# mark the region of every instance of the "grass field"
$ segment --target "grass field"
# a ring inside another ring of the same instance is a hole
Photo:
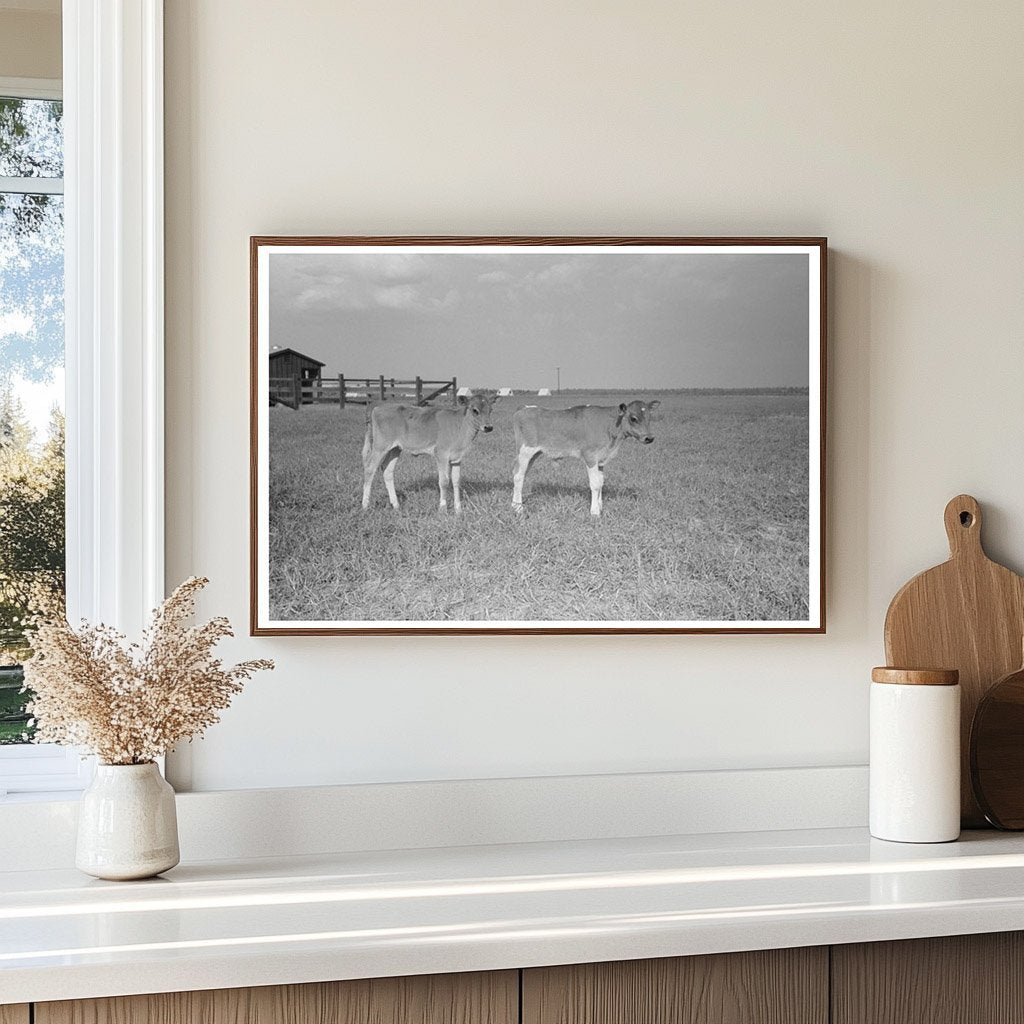
[[[401,456],[396,473],[401,512],[392,512],[378,474],[370,511],[361,512],[363,407],[270,408],[270,617],[282,620],[802,620],[808,617],[808,401],[806,395],[699,395],[649,392],[621,396],[565,393],[555,398],[516,397],[498,401],[492,434],[480,434],[463,463],[463,514],[440,514],[434,458]],[[616,404],[619,398],[661,399],[652,446],[626,440],[606,469],[603,517],[592,519],[586,470],[581,460],[537,461],[528,476],[524,515],[510,508],[514,448],[511,414],[521,405]]]

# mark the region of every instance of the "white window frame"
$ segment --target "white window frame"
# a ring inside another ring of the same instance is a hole
[[[111,624],[131,635],[139,634],[149,612],[164,597],[163,198],[163,0],[63,0],[63,83],[55,84],[64,101],[66,464],[67,607],[70,621],[86,618]],[[60,747],[13,746],[0,759],[0,792],[62,792],[85,787],[93,764]],[[55,83],[35,83],[53,91]]]

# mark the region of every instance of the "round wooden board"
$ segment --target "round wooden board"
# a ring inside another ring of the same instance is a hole
[[[971,731],[970,746],[970,775],[974,794],[981,809],[990,823],[1000,828],[1015,830],[1024,829],[1024,667],[1006,676],[991,687],[979,703]]]

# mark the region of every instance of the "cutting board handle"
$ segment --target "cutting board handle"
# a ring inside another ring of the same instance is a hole
[[[981,530],[982,522],[980,505],[974,497],[966,494],[961,494],[949,501],[944,512],[944,522],[949,544],[951,557],[962,555],[984,557],[981,539]]]

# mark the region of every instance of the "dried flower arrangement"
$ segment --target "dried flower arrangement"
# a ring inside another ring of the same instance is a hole
[[[95,753],[103,764],[121,765],[149,763],[183,739],[195,737],[213,724],[253,672],[274,668],[272,660],[252,660],[227,668],[212,653],[218,641],[233,634],[227,619],[220,616],[203,625],[186,625],[194,612],[196,596],[209,581],[195,576],[185,581],[155,610],[141,642],[128,645],[124,635],[110,627],[83,622],[77,631],[62,617],[38,621],[33,638],[34,655],[25,663],[25,688],[35,694],[27,709],[37,718],[36,741],[81,747]]]

